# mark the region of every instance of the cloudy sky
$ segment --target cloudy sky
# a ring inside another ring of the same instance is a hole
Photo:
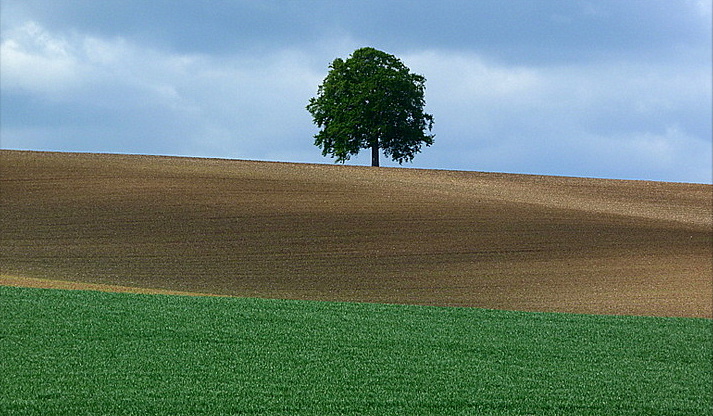
[[[10,149],[156,154],[302,162],[333,163],[312,144],[317,129],[305,107],[326,75],[330,61],[369,45],[398,56],[412,71],[426,76],[426,110],[435,116],[435,144],[417,156],[409,167],[712,183],[711,0],[211,0],[0,0],[1,36],[0,63],[0,147]],[[346,163],[370,164],[369,151]]]

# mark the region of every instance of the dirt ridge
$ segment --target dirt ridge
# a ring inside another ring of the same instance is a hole
[[[112,290],[112,286],[173,292],[302,299],[402,303],[561,312],[705,317],[713,316],[713,189],[712,185],[454,171],[345,166],[131,155],[36,152],[0,150],[0,275],[0,284],[33,285],[94,285],[94,290]]]

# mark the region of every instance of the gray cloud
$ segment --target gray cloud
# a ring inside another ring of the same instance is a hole
[[[428,48],[470,50],[512,63],[555,61],[571,62],[595,59],[613,55],[653,59],[681,57],[682,47],[710,46],[710,2],[706,0],[685,0],[674,2],[667,0],[608,0],[586,1],[554,0],[544,2],[537,0],[480,0],[476,2],[465,0],[405,0],[317,1],[289,0],[245,0],[200,2],[192,0],[154,0],[150,2],[134,0],[76,0],[59,2],[50,0],[3,0],[3,26],[25,20],[39,20],[49,31],[63,33],[75,31],[101,37],[121,37],[180,53],[232,54],[251,50],[270,49],[278,44],[286,48],[319,42],[326,38],[349,36],[376,46],[403,52]]]
[[[428,52],[408,57],[411,66],[431,75],[428,84],[429,105],[437,117],[438,146],[447,146],[444,141],[452,141],[448,150],[440,150],[438,159],[428,166],[444,163],[463,169],[478,169],[591,176],[638,177],[678,180],[710,181],[711,125],[709,115],[711,82],[706,66],[684,70],[652,64],[621,62],[572,66],[556,65],[519,67],[501,64],[473,55]]]
[[[446,1],[439,8],[428,2],[337,2],[211,2],[212,8],[201,2],[113,2],[48,2],[29,0],[2,2],[1,92],[1,146],[9,148],[168,154],[329,163],[311,143],[316,129],[304,107],[325,75],[330,61],[366,44],[399,55],[412,70],[427,76],[427,109],[436,116],[436,144],[417,157],[412,166],[421,167],[681,181],[711,182],[711,153],[710,8],[708,2],[683,2],[672,8],[669,2],[547,2],[515,1],[505,10],[500,2]],[[368,163],[368,158],[356,158],[353,163]]]

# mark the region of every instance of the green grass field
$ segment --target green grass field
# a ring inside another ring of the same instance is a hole
[[[712,321],[708,319],[628,317],[512,312],[460,308],[124,294],[0,287],[0,414],[57,414],[80,415],[115,414],[301,414],[528,415],[710,415],[713,406]]]

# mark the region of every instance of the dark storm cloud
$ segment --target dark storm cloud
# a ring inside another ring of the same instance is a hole
[[[121,37],[159,44],[182,53],[230,53],[247,49],[273,47],[276,43],[284,47],[319,41],[330,36],[351,36],[369,43],[400,50],[408,49],[439,48],[477,51],[508,62],[575,61],[613,55],[620,56],[633,55],[653,58],[668,54],[680,54],[701,43],[710,45],[708,24],[697,15],[706,13],[705,2],[656,0],[543,1],[535,0],[483,0],[475,2],[466,0],[441,0],[437,2],[420,0],[306,1],[302,0],[236,1],[157,0],[143,1],[103,0],[66,1],[25,0],[21,2],[4,1],[4,6],[13,17],[22,16],[39,21],[50,31],[76,31],[102,37]]]

